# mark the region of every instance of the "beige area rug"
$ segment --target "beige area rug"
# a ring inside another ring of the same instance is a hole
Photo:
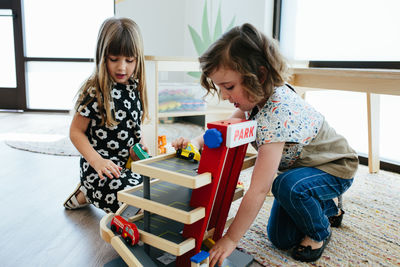
[[[274,248],[267,237],[266,230],[269,214],[273,201],[273,197],[267,197],[261,211],[251,227],[240,242],[239,247],[254,257],[256,261],[265,266],[400,266],[400,175],[380,170],[379,174],[369,174],[366,166],[360,165],[354,182],[350,189],[343,196],[345,213],[341,228],[333,228],[332,238],[321,258],[314,263],[309,264],[298,262],[292,259],[289,251],[282,251]],[[240,179],[248,187],[252,171],[247,170],[241,173]],[[235,214],[239,204],[237,200],[232,206],[230,214]]]
[[[32,152],[63,156],[79,156],[79,153],[73,145],[68,137],[69,133],[68,134],[69,123],[62,124],[59,123],[50,129],[42,129],[39,127],[34,131],[28,129],[24,129],[19,132],[10,133],[4,138],[5,143],[11,147],[18,149]],[[188,138],[193,138],[203,133],[204,129],[200,126],[188,123],[172,123],[170,124],[159,124],[159,135],[166,135],[169,143],[181,136],[184,136]]]
[[[79,153],[73,145],[70,140],[66,135],[46,134],[15,134],[9,138],[4,142],[11,147],[18,149],[32,152],[48,154],[52,155],[71,156],[79,156]]]
[[[265,266],[400,266],[400,175],[382,171],[377,174],[369,174],[367,167],[360,165],[353,185],[344,195],[344,208],[346,212],[341,229],[334,228],[332,238],[322,257],[314,264],[305,264],[292,260],[288,251],[282,251],[275,249],[269,241],[266,234],[266,227],[273,198],[268,196],[261,211],[250,229],[240,243],[240,248],[253,255],[256,261]],[[32,120],[32,116],[26,115],[10,122],[9,128],[14,130],[1,134],[0,138],[9,145],[17,148],[35,152],[59,155],[75,155],[75,150],[67,137],[71,116],[47,116],[45,121],[41,118]],[[195,136],[202,132],[201,127],[170,124],[159,128],[159,134],[166,134],[169,140],[191,133]],[[249,185],[252,169],[242,172],[240,179],[244,182],[245,186]],[[239,200],[232,205],[231,215],[235,214]]]
[[[73,117],[69,115],[50,114],[42,115],[31,113],[25,114],[13,114],[12,119],[6,120],[8,125],[9,130],[5,130],[3,134],[0,135],[0,140],[4,140],[5,143],[11,147],[18,149],[27,151],[54,155],[71,156],[75,156],[79,155],[78,152],[69,140],[69,126]]]

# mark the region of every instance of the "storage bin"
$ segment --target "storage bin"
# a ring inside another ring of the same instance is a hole
[[[160,83],[158,88],[159,108],[159,112],[172,112],[195,111],[202,111],[206,109],[206,103],[203,98],[206,92],[199,84],[193,83]]]

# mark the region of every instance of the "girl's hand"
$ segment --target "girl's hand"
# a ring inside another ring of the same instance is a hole
[[[181,137],[173,141],[171,145],[172,145],[172,148],[173,146],[175,150],[181,149],[187,147],[188,143],[190,143],[190,140],[183,137]]]
[[[146,151],[150,156],[149,152],[149,149],[145,143],[144,139],[143,135],[139,142],[143,150]]]
[[[134,151],[132,147],[130,147],[129,150],[130,158],[134,161],[140,160],[139,159],[139,158]]]
[[[236,247],[237,243],[232,240],[226,235],[223,237],[218,241],[216,243],[209,252],[210,254],[210,265],[208,266],[212,267],[214,266],[218,263],[219,266],[222,266],[222,264],[226,257],[228,257],[233,251]]]
[[[107,159],[101,158],[93,163],[93,167],[96,171],[100,178],[101,180],[105,179],[105,175],[106,176],[111,179],[115,177],[115,178],[119,178],[120,174],[121,176],[121,172],[120,172],[122,168],[117,165],[112,161]]]
[[[137,161],[141,159],[138,157],[133,149],[133,147],[130,147],[129,150],[130,157],[133,161]],[[150,155],[149,150],[149,148],[145,145],[142,143],[140,143],[140,146],[143,151],[147,152],[148,155]]]
[[[141,143],[142,147],[142,149],[148,153],[150,156],[149,149],[145,144]]]

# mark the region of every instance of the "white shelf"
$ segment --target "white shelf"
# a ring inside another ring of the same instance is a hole
[[[193,116],[197,116],[206,115],[206,111],[181,111],[179,112],[162,112],[158,113],[158,117],[160,118],[173,117],[180,117]]]
[[[170,112],[159,112],[158,115],[159,118],[174,117],[196,116],[206,115],[221,114],[228,116],[233,113],[233,109],[221,108],[211,107],[213,108],[207,108],[206,110],[196,111],[190,111]]]

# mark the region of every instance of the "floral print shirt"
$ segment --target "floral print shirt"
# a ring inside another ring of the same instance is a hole
[[[284,148],[279,168],[281,170],[289,168],[299,157],[302,151],[303,147],[308,145],[317,135],[324,121],[324,117],[309,104],[302,99],[302,98],[286,85],[274,88],[273,93],[264,106],[253,118],[258,122],[256,141],[252,144],[257,150],[260,145],[276,142],[285,142]]]

